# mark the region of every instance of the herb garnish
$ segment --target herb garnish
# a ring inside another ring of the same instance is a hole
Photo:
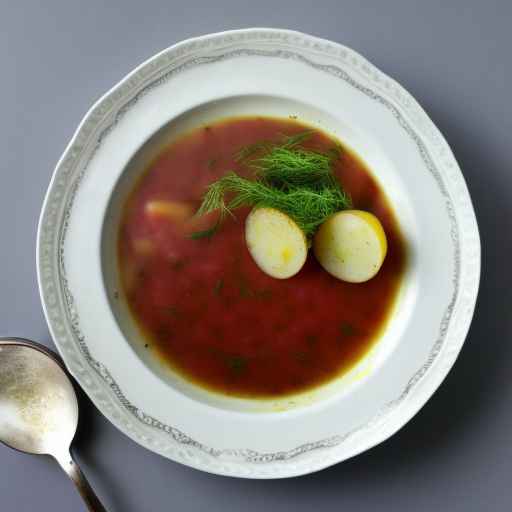
[[[203,215],[217,210],[221,213],[218,221],[211,229],[190,234],[193,239],[210,238],[214,235],[223,219],[235,209],[246,206],[269,207],[279,210],[291,217],[307,236],[311,236],[322,222],[333,213],[351,207],[351,201],[333,174],[332,163],[339,155],[339,147],[325,153],[307,149],[301,145],[313,132],[308,131],[293,136],[285,137],[282,143],[275,143],[264,141],[242,148],[236,155],[237,161],[244,161],[254,172],[255,180],[245,178],[231,171],[209,186],[197,215]]]
[[[199,231],[194,232],[188,235],[192,240],[206,239],[210,240],[211,238],[216,232],[220,226],[220,221],[219,221],[211,227],[205,230]]]

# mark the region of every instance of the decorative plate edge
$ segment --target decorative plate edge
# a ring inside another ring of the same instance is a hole
[[[59,297],[72,330],[73,337],[82,357],[109,388],[121,406],[142,424],[170,435],[175,442],[194,450],[167,455],[186,464],[198,466],[188,459],[196,457],[197,450],[216,459],[224,460],[218,472],[233,474],[232,468],[224,466],[229,460],[256,463],[265,463],[290,460],[317,449],[337,446],[349,439],[352,435],[373,425],[401,404],[431,367],[441,350],[459,294],[461,262],[458,222],[452,200],[440,174],[425,144],[412,128],[392,101],[361,84],[340,67],[328,64],[321,64],[290,50],[254,50],[241,48],[212,56],[195,56],[168,70],[156,80],[149,79],[188,55],[209,49],[218,49],[226,45],[255,42],[270,42],[296,46],[298,42],[302,48],[337,57],[356,71],[376,80],[379,87],[385,87],[386,81],[396,90],[393,99],[403,108],[408,108],[432,128],[427,134],[437,146],[441,145],[441,155],[448,159],[448,168],[453,168],[452,180],[462,176],[445,141],[416,102],[400,85],[388,78],[352,50],[333,43],[294,32],[261,29],[218,34],[188,41],[167,49],[139,67],[98,101],[84,119],[56,168],[41,215],[38,242],[38,274],[43,305],[52,334],[61,353],[70,348],[69,340],[63,338],[67,328],[59,317]],[[95,141],[95,147],[87,158],[87,162],[94,156],[95,150],[128,109],[145,94],[176,74],[190,67],[235,57],[255,55],[278,58],[294,58],[319,70],[341,78],[368,96],[389,108],[399,123],[414,140],[427,167],[435,178],[446,201],[447,212],[452,224],[451,234],[455,253],[454,293],[443,317],[438,336],[425,363],[413,375],[399,397],[389,403],[370,421],[348,433],[301,445],[291,450],[271,453],[261,453],[248,449],[215,449],[198,442],[179,430],[146,414],[128,401],[106,368],[91,356],[79,327],[79,320],[65,273],[64,243],[74,198],[87,167],[86,162],[75,179],[72,172],[79,168],[94,134],[114,104],[122,98],[131,97],[118,108],[113,120],[107,127],[102,129]],[[69,188],[61,229],[58,235],[58,273],[54,272],[55,228],[50,219],[56,221],[66,192]],[[87,390],[93,384],[84,377],[84,369],[79,360],[69,360],[62,354],[74,375]],[[118,427],[147,446],[152,441],[143,434],[132,432],[126,424],[119,425],[121,418],[114,418]],[[473,274],[479,274],[479,247],[478,232],[473,240]],[[472,221],[476,227],[469,197],[462,178],[462,190],[469,201],[466,221]],[[130,94],[144,82],[148,82],[136,95]],[[473,289],[478,288],[478,275],[473,275]],[[468,325],[473,311],[468,310]],[[100,395],[98,401],[106,398]]]

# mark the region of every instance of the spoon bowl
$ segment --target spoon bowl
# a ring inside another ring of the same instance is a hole
[[[0,341],[0,440],[11,447],[27,453],[53,455],[66,450],[70,445],[78,426],[78,404],[75,392],[66,374],[56,360],[43,348],[34,344],[28,345],[20,340]]]
[[[0,338],[0,441],[12,448],[26,453],[48,455],[54,457],[78,488],[90,511],[105,511],[70,453],[70,446],[77,430],[79,411],[77,397],[72,383],[56,355],[41,345],[30,341],[16,338]]]

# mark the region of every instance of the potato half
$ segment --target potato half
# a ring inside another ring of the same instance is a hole
[[[245,234],[247,247],[254,260],[261,270],[274,278],[285,279],[295,275],[302,267],[306,261],[308,250],[306,238],[303,232],[292,219],[280,211],[269,207],[254,208],[246,219]]]
[[[334,276],[344,281],[358,283],[367,281],[376,275],[380,269],[387,253],[387,239],[383,228],[378,218],[371,213],[359,210],[346,210],[337,213],[328,218],[320,227],[315,236],[314,243],[314,252],[316,257],[325,270]]]
[[[169,220],[177,222],[186,220],[193,216],[194,211],[193,206],[189,203],[181,201],[161,200],[150,200],[145,206],[146,214],[151,217],[156,218],[165,218]]]

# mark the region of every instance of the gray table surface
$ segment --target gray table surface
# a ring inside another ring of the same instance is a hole
[[[53,167],[90,103],[148,56],[184,38],[225,29],[252,26],[288,27],[311,33],[352,46],[401,83],[420,101],[448,140],[464,172],[476,209],[482,238],[483,272],[478,306],[468,340],[452,372],[427,405],[407,426],[385,443],[356,458],[310,476],[278,481],[247,481],[209,475],[179,465],[143,449],[120,433],[82,396],[82,425],[76,440],[76,453],[91,481],[111,511],[206,510],[324,510],[461,511],[509,511],[512,504],[512,353],[511,274],[512,228],[512,119],[511,96],[512,3],[508,1],[329,1],[184,1],[164,0],[156,1],[0,0],[0,334],[24,336],[53,346],[42,314],[36,282],[35,255],[36,226],[40,207]],[[0,510],[7,512],[84,510],[76,492],[55,464],[49,459],[20,454],[0,445]]]

